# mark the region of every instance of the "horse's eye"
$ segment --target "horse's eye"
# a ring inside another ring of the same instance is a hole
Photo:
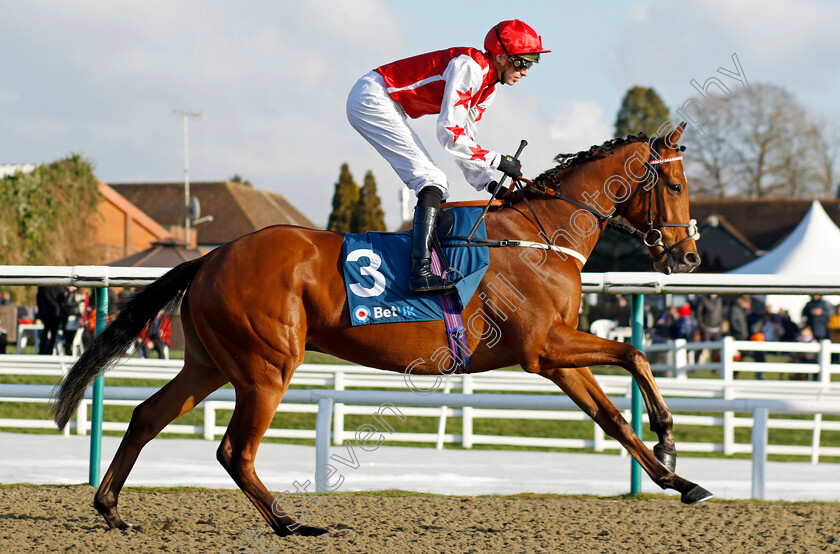
[[[669,191],[679,195],[680,193],[681,195],[682,187],[680,184],[668,184],[667,187]]]

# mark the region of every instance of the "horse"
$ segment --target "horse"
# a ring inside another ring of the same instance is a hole
[[[417,359],[447,344],[444,322],[434,321],[352,326],[341,268],[343,234],[278,224],[244,236],[197,259],[179,265],[136,294],[77,361],[60,384],[53,407],[56,423],[62,430],[82,400],[85,389],[103,368],[111,367],[158,311],[180,301],[186,343],[183,368],[174,378],[134,410],[126,432],[94,498],[94,506],[110,528],[128,528],[117,509],[119,494],[143,446],[176,418],[188,412],[212,392],[230,382],[235,390],[235,408],[217,452],[217,459],[277,535],[328,535],[326,529],[299,524],[277,504],[253,469],[258,446],[307,350],[324,352],[349,361],[389,371],[434,376],[441,372],[437,363]],[[581,290],[581,270],[602,231],[610,224],[644,241],[658,272],[692,272],[701,262],[695,246],[696,224],[689,216],[689,192],[677,142],[685,128],[684,122],[663,137],[649,139],[641,133],[611,140],[574,155],[557,156],[558,165],[531,181],[521,180],[486,213],[486,243],[491,244],[489,269],[462,314],[472,324],[466,339],[472,373],[516,365],[553,382],[609,435],[620,442],[658,486],[679,491],[683,503],[692,504],[713,496],[709,491],[675,474],[676,453],[671,414],[657,387],[646,357],[630,344],[608,340],[577,330]],[[640,388],[658,442],[651,453],[592,376],[591,365],[617,365],[628,371]],[[498,342],[487,341],[491,328],[499,331]]]

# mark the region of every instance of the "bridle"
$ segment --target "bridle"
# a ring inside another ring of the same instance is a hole
[[[663,190],[659,183],[658,175],[655,170],[648,172],[650,176],[644,186],[640,184],[625,204],[621,216],[631,203],[634,195],[644,188],[648,190],[648,215],[647,230],[641,240],[648,248],[659,247],[663,250],[653,260],[657,260],[671,252],[683,243],[689,240],[696,240],[700,238],[696,220],[692,219],[686,224],[673,223],[665,222],[663,214]],[[687,228],[686,237],[671,245],[666,245],[663,240],[662,228],[667,227]],[[679,155],[667,158],[661,158],[655,157],[655,149],[651,148],[651,156],[645,164],[651,167],[665,163],[682,160],[683,156]],[[654,188],[656,191],[655,196],[657,205],[658,225],[654,227],[653,208]],[[650,180],[655,181],[650,184]]]
[[[651,157],[644,163],[649,167],[648,176],[644,183],[640,183],[627,200],[623,202],[623,210],[616,215],[605,214],[594,208],[545,185],[520,178],[514,178],[514,181],[522,181],[528,184],[527,190],[565,201],[590,213],[616,231],[639,239],[649,248],[658,247],[663,250],[653,259],[655,261],[670,253],[680,245],[688,240],[696,240],[700,238],[696,220],[692,219],[686,224],[665,222],[663,215],[663,191],[659,184],[658,174],[653,166],[676,161],[683,160],[681,155],[665,158],[658,157],[654,149],[651,145]],[[619,220],[641,190],[646,190],[648,195],[648,214],[647,229],[643,231],[637,228],[625,220]],[[666,227],[687,228],[687,236],[674,244],[668,245],[664,243],[662,229]],[[523,186],[517,183],[519,189],[532,214],[537,217],[524,194]],[[653,214],[654,188],[658,215],[658,220],[655,225]],[[537,219],[538,224],[542,230],[542,226]]]

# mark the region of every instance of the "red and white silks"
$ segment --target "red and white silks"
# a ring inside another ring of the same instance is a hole
[[[488,56],[479,50],[468,48],[452,48],[387,64],[363,76],[352,89],[347,100],[347,115],[351,124],[391,165],[404,183],[416,193],[426,186],[437,186],[448,196],[448,184],[445,174],[436,166],[417,135],[408,124],[408,117],[414,118],[429,114],[438,114],[436,136],[446,151],[453,155],[468,182],[478,190],[483,190],[493,178],[491,170],[497,168],[501,156],[496,152],[481,147],[476,141],[476,124],[494,97],[497,76]]]

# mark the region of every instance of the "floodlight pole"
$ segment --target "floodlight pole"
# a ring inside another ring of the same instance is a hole
[[[201,112],[194,112],[186,110],[174,110],[174,113],[182,115],[183,121],[184,158],[185,214],[185,242],[188,249],[191,244],[191,225],[189,209],[190,199],[189,162],[188,117],[199,117]]]

